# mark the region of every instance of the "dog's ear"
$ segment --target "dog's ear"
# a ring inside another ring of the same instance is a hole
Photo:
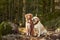
[[[27,14],[26,13],[25,18],[27,18]]]
[[[32,18],[34,16],[30,13],[27,15],[31,17],[29,18]]]
[[[38,21],[41,19],[37,18]]]

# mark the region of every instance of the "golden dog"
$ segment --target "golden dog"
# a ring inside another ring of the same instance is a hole
[[[34,26],[32,20],[33,15],[30,13],[25,15],[26,21],[26,31],[27,29],[26,35],[30,35],[29,36],[33,34],[33,28]]]

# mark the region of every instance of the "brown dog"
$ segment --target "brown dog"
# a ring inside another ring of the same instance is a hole
[[[33,15],[30,13],[25,15],[26,21],[26,32],[27,30],[26,35],[30,35],[28,36],[33,35],[34,32],[33,31],[34,26],[32,20]]]

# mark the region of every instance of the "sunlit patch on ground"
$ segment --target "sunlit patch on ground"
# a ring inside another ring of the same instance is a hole
[[[55,33],[60,33],[60,28],[57,28],[55,31]]]
[[[18,28],[20,34],[26,34],[26,28]]]

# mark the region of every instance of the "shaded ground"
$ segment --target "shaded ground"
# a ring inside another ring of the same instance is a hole
[[[10,34],[2,37],[2,40],[60,40],[60,33],[49,32],[49,35],[39,37],[35,37],[31,36],[29,37],[24,35],[16,34]]]

